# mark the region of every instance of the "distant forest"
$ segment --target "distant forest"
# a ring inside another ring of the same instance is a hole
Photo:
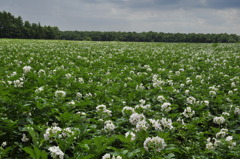
[[[173,33],[155,32],[149,31],[151,32],[143,32],[139,33],[135,32],[116,32],[112,31],[107,32],[95,31],[60,31],[58,27],[54,26],[43,26],[39,23],[31,23],[28,21],[23,21],[21,16],[16,17],[8,12],[4,11],[0,13],[0,38],[7,38],[30,39],[53,39],[70,40],[93,41],[115,41],[138,42],[180,42],[203,43],[231,43],[240,42],[240,36],[233,34],[228,34],[224,33],[218,34],[213,34],[191,33]]]

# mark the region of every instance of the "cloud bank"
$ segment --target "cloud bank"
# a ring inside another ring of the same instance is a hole
[[[134,31],[138,32],[149,31],[163,32],[200,33],[229,33],[240,34],[240,0],[173,0],[95,0],[40,0],[0,0],[0,11],[6,10],[16,16],[21,16],[25,20],[32,22],[39,22],[43,25],[47,25],[58,26],[62,30],[97,31]]]

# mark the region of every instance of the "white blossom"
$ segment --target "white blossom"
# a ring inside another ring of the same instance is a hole
[[[76,114],[80,115],[81,116],[86,116],[86,113],[84,112],[77,112]]]
[[[151,126],[155,128],[155,130],[160,130],[161,132],[162,129],[161,124],[159,120],[149,119],[149,122],[153,125]]]
[[[24,133],[22,136],[22,139],[20,139],[24,142],[25,142],[29,141],[29,137],[28,139]]]
[[[99,105],[96,107],[96,111],[99,112],[106,110],[106,106],[102,104],[103,105]]]
[[[161,110],[167,112],[169,112],[171,109],[170,105],[171,107],[171,103],[168,103],[166,102],[162,104],[164,105],[161,106]]]
[[[188,97],[186,100],[187,104],[193,104],[197,101],[196,100],[195,98],[191,96],[192,97]]]
[[[164,96],[160,95],[157,97],[157,100],[160,102],[164,102],[165,100]]]
[[[207,142],[206,147],[206,149],[212,150],[216,149],[215,148],[212,142]]]
[[[135,112],[134,108],[128,106],[124,106],[126,107],[123,107],[122,112],[123,115],[130,115],[134,113]]]
[[[73,100],[67,103],[69,105],[75,105],[75,102]]]
[[[146,101],[142,99],[138,101],[141,103],[139,104],[143,105],[147,102]]]
[[[144,149],[147,151],[149,151],[149,149],[154,149],[158,152],[159,152],[167,146],[167,145],[164,140],[164,139],[161,138],[157,136],[155,137],[149,138],[151,137],[146,138],[146,139],[143,144],[144,145]]]
[[[58,98],[64,98],[66,96],[66,92],[64,91],[58,90],[55,92],[55,96]]]
[[[14,87],[23,87],[23,83],[25,83],[20,80],[14,80],[13,83],[14,83]]]
[[[46,74],[45,70],[41,69],[38,71],[38,75],[41,76]]]
[[[237,106],[234,110],[234,114],[236,115],[240,115],[240,108],[238,107]]]
[[[62,159],[64,158],[64,154],[59,147],[60,146],[53,146],[48,149],[51,153],[51,157],[55,158],[60,157],[58,158]]]
[[[222,115],[229,116],[231,115],[227,112],[223,112]]]
[[[186,107],[188,108],[184,109],[184,112],[182,114],[187,118],[191,118],[195,113],[195,111],[190,108],[192,107]]]
[[[126,134],[125,132],[125,136],[127,139],[130,135],[131,142],[132,141],[136,139],[136,137],[135,133],[131,132],[127,132]]]
[[[76,94],[76,98],[78,99],[82,98],[82,94],[78,92]]]
[[[23,69],[24,74],[25,74],[29,72],[31,72],[29,71],[33,68],[30,66],[24,66]]]
[[[5,143],[4,141],[1,145],[1,147],[5,147],[7,144],[6,140]]]
[[[160,121],[161,125],[165,128],[172,129],[173,128],[172,124],[172,120],[170,119],[162,118]]]
[[[232,95],[233,93],[233,91],[229,90],[228,93],[228,95]]]
[[[205,106],[209,106],[209,101],[205,100],[203,102]]]
[[[111,155],[107,153],[107,155],[106,153],[103,157],[102,155],[102,159],[111,159]]]
[[[211,96],[216,96],[217,93],[214,91],[210,91],[209,94]]]
[[[145,116],[142,114],[134,113],[130,116],[129,121],[130,123],[134,125],[135,125],[140,121],[145,119]]]
[[[225,121],[224,117],[214,117],[213,122],[219,125],[225,122]]]
[[[107,155],[106,153],[103,157],[102,155],[102,159],[123,159],[121,158],[123,157],[119,156],[115,157],[113,154],[112,158],[111,157],[111,155],[107,153]]]
[[[228,138],[227,136],[225,140],[228,142],[228,148],[234,148],[232,147],[236,146],[236,142],[233,142],[233,137],[232,136],[228,136]]]
[[[146,121],[144,120],[140,120],[142,121],[138,121],[136,125],[136,131],[147,130],[148,129],[148,125]]]
[[[225,137],[228,131],[228,129],[224,129],[224,128],[220,130],[221,131],[216,134],[216,138],[220,138]]]
[[[190,91],[189,90],[185,90],[185,94],[187,94],[188,95]]]
[[[37,93],[39,93],[43,91],[44,90],[44,86],[38,88],[34,91]]]
[[[105,121],[104,126],[104,130],[107,132],[113,131],[115,128],[115,126],[111,120],[107,120],[109,121]]]
[[[73,76],[69,73],[68,73],[64,76],[68,79],[69,79]]]
[[[233,137],[232,136],[228,136],[226,139],[226,141],[232,141]]]

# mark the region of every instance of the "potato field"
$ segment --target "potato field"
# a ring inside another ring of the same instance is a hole
[[[51,158],[70,159],[202,159],[236,159],[240,157],[240,49],[239,44],[225,44],[163,43],[101,42],[46,40],[28,40],[0,39],[0,159],[22,158],[45,159]]]

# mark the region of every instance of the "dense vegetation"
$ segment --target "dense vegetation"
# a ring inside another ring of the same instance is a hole
[[[14,17],[11,13],[3,11],[4,12],[0,12],[0,38],[10,38],[29,39],[55,39],[59,38],[60,33],[58,27],[45,26],[41,26],[40,23],[36,24],[37,23],[31,23],[28,21],[23,21],[21,17]]]
[[[159,32],[161,33],[155,32],[144,32],[140,33],[134,32],[113,32],[81,31],[62,31],[60,37],[60,39],[73,40],[77,40],[108,41],[121,41],[142,42],[180,42],[201,43],[232,43],[240,41],[240,37],[234,34],[202,34],[191,33],[187,34],[183,33],[167,33]]]
[[[18,40],[0,39],[0,158],[8,159],[13,158],[27,158],[43,159],[52,158],[81,159],[108,159],[113,155],[118,159],[144,158],[164,158],[168,159],[199,158],[209,159],[222,158],[237,159],[240,155],[240,130],[239,126],[240,112],[240,53],[238,44],[194,44],[172,43],[144,43],[102,42],[55,41],[39,40]]]
[[[132,32],[111,32],[89,31],[59,31],[58,27],[45,26],[41,26],[39,22],[38,24],[32,23],[32,24],[27,21],[23,22],[22,18],[20,16],[16,18],[10,13],[5,12],[0,12],[0,38],[10,38],[33,39],[60,39],[73,40],[96,41],[120,41],[151,42],[180,42],[203,43],[232,43],[240,41],[240,36],[233,34],[202,34],[188,33],[190,34],[181,33],[145,32],[140,33]]]

